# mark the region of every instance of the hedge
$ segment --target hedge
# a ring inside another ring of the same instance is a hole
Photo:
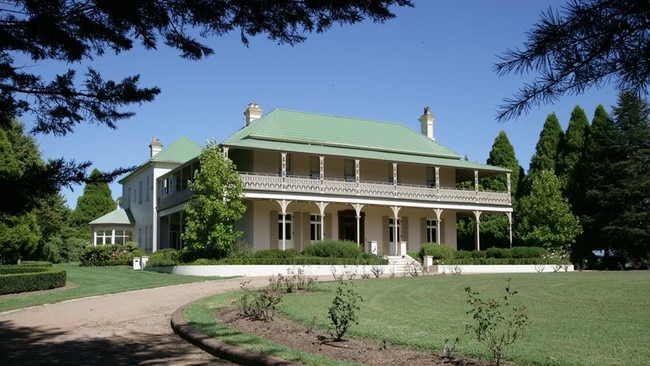
[[[556,258],[541,258],[470,258],[452,259],[442,260],[434,264],[445,265],[514,265],[537,264],[560,265],[567,265],[571,263],[568,259]]]
[[[0,295],[5,294],[25,292],[51,289],[65,286],[66,282],[66,270],[60,267],[43,267],[29,266],[25,267],[21,266],[0,266]]]

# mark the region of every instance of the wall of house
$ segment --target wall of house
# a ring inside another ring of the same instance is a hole
[[[456,178],[455,169],[451,168],[440,167],[439,171],[439,175],[440,183],[441,187],[455,187],[456,183]]]
[[[275,174],[279,174],[279,171],[281,155],[280,152],[263,150],[254,150],[254,165],[253,169],[256,173]]]
[[[384,161],[366,160],[362,160],[360,163],[360,168],[361,180],[367,181],[384,182],[388,182],[390,177],[392,179],[392,168],[388,162]]]
[[[240,240],[241,243],[254,247],[255,239],[255,210],[255,206],[252,201],[245,200],[244,203],[246,206],[246,211],[244,214],[243,218],[236,223],[235,228],[244,232]]]
[[[398,182],[402,184],[421,185],[426,185],[426,171],[425,166],[421,165],[398,164]]]

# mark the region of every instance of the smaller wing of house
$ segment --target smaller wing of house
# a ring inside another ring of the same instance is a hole
[[[130,210],[119,207],[118,208],[90,222],[92,234],[92,245],[122,244],[121,245],[133,240],[133,234],[136,222]]]

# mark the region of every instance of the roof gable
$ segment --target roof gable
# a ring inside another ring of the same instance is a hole
[[[129,209],[118,208],[94,220],[89,223],[91,225],[104,225],[108,224],[121,225],[135,225],[135,220]]]
[[[245,145],[252,148],[256,141],[268,146],[268,142],[285,143],[303,145],[314,145],[329,147],[424,156],[457,159],[462,158],[450,149],[401,124],[372,120],[277,109],[265,115],[238,131],[223,142],[223,145],[240,146]]]
[[[186,137],[182,136],[175,140],[152,157],[138,166],[137,169],[127,175],[118,181],[121,183],[127,180],[148,166],[154,163],[166,163],[181,164],[199,156],[204,147]]]

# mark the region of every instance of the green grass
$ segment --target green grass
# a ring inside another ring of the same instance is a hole
[[[355,289],[365,298],[361,305],[360,324],[350,329],[350,335],[377,339],[438,352],[442,350],[445,340],[463,333],[465,324],[471,321],[466,312],[469,308],[464,288],[469,285],[483,296],[498,297],[503,296],[507,277],[512,278],[511,287],[518,292],[512,303],[527,305],[530,323],[520,340],[506,352],[506,358],[520,365],[644,365],[650,357],[650,289],[650,271],[630,272],[602,272],[418,277],[394,278],[355,281]],[[323,361],[308,362],[301,353],[288,351],[254,337],[243,335],[210,320],[212,309],[228,305],[233,294],[205,299],[188,310],[186,317],[211,335],[230,342],[229,337],[236,337],[234,343],[249,344],[268,349],[264,352],[278,356],[289,354],[291,359],[314,365],[330,365]],[[306,324],[312,324],[315,316],[317,327],[327,327],[327,310],[334,295],[336,283],[321,283],[319,292],[285,296],[279,306],[279,312]],[[489,354],[469,336],[465,336],[458,348],[458,353],[467,356],[489,359]],[[193,318],[198,309],[203,309],[202,317]]]
[[[60,264],[67,271],[67,283],[72,286],[68,289],[57,289],[45,292],[31,293],[24,293],[0,297],[0,312],[26,307],[59,302],[72,299],[149,288],[218,279],[218,277],[206,277],[173,275],[147,271],[137,271],[125,266],[97,267],[81,267],[77,264]]]

